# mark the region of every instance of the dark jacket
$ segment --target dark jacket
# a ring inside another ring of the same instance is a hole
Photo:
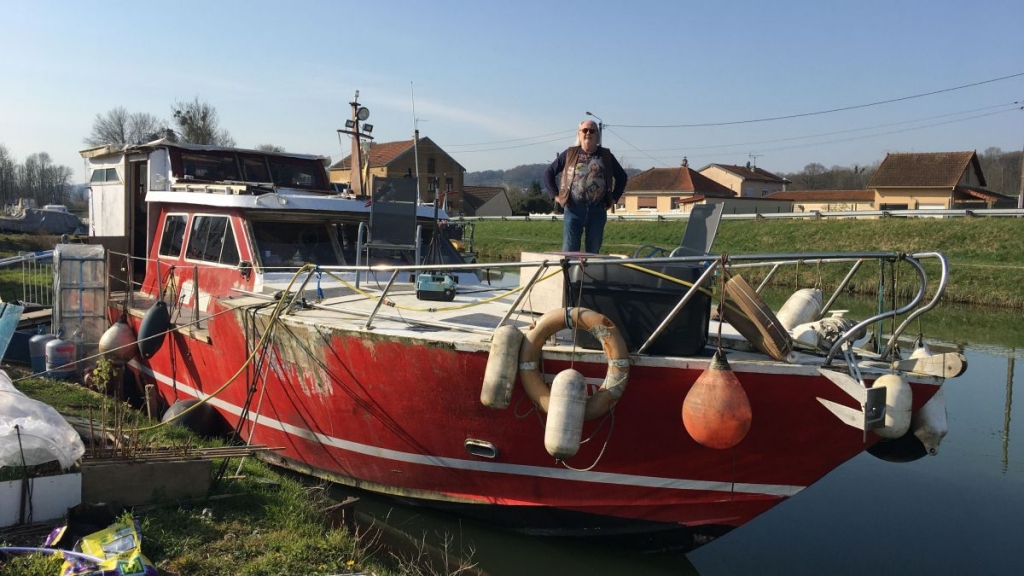
[[[543,176],[545,189],[548,195],[558,203],[566,207],[570,202],[570,189],[576,168],[576,159],[581,151],[581,146],[572,146],[558,156],[555,161],[546,168]],[[601,196],[602,202],[606,207],[610,207],[617,203],[623,194],[627,180],[627,174],[612,153],[607,149],[599,146],[592,156],[600,156],[606,175],[610,172],[611,178],[604,178],[605,188]],[[558,173],[562,174],[561,180],[556,185],[556,177]]]

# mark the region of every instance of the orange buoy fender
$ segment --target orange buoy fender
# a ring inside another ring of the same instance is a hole
[[[135,334],[128,322],[126,316],[122,314],[118,321],[105,331],[98,342],[98,350],[106,359],[117,364],[122,364],[131,360],[138,352]]]
[[[548,453],[557,459],[562,460],[572,457],[578,452],[581,441],[586,403],[586,385],[584,376],[576,370],[567,369],[556,375],[551,385],[548,416],[545,425],[544,445]]]
[[[560,330],[576,326],[587,331],[601,342],[609,365],[606,376],[599,390],[586,400],[584,419],[588,420],[605,415],[623,395],[629,378],[629,354],[624,340],[616,325],[603,315],[592,310],[577,307],[549,311],[540,318],[535,327],[525,334],[519,354],[519,374],[526,394],[542,412],[548,413],[551,393],[540,370],[540,362],[544,343],[553,335]]]
[[[484,406],[497,409],[503,409],[508,407],[517,372],[518,358],[523,338],[523,332],[513,325],[505,325],[496,329],[493,335],[484,375],[480,399]]]
[[[140,325],[138,346],[140,354],[144,359],[148,359],[155,355],[160,348],[171,324],[166,302],[158,301],[145,315]]]
[[[685,398],[682,408],[682,417],[685,428],[694,440],[706,447],[720,449],[730,448],[738,444],[748,434],[752,421],[752,412],[749,400],[738,379],[721,351],[717,351],[708,368],[697,379]]]

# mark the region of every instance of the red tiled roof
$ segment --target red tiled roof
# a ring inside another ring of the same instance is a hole
[[[874,190],[805,190],[803,191],[783,191],[772,193],[766,196],[767,199],[778,200],[805,201],[823,201],[840,202],[844,201],[867,202],[874,202],[875,194]]]
[[[780,177],[761,168],[721,164],[711,164],[708,166],[715,166],[733,173],[745,180],[785,183],[791,182],[788,179]]]
[[[369,165],[372,167],[385,166],[404,153],[412,150],[413,146],[413,139],[400,141],[379,143],[371,143],[368,149],[369,157]],[[332,170],[347,170],[351,169],[351,154],[329,167]],[[420,141],[421,143],[426,139],[421,137]]]
[[[673,168],[652,168],[629,179],[625,188],[626,193],[647,192],[684,192],[716,197],[733,197],[734,193],[730,189],[687,167],[677,167]]]
[[[960,152],[912,153],[888,153],[875,172],[866,187],[870,188],[891,187],[947,187],[951,189],[957,185],[966,170],[973,164],[982,186],[986,184],[981,171],[980,163],[974,151]]]

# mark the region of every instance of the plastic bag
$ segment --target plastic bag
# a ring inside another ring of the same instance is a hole
[[[6,372],[0,370],[0,467],[31,466],[57,460],[63,470],[70,468],[86,451],[79,435],[53,407],[28,397],[14,387]]]

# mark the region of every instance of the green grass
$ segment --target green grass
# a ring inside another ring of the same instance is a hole
[[[370,571],[379,575],[409,574],[409,566],[380,545],[375,536],[350,532],[342,527],[334,527],[322,510],[331,503],[326,484],[306,482],[301,477],[278,470],[255,458],[246,458],[242,467],[241,478],[225,480],[218,484],[213,495],[236,494],[232,497],[188,504],[165,502],[135,514],[141,521],[144,554],[159,567],[161,574],[224,575],[333,574]],[[111,418],[110,400],[77,384],[28,377],[15,385],[26,394],[49,404],[64,414]],[[40,555],[19,555],[0,565],[0,572],[6,576],[48,576],[59,573],[60,560]],[[220,445],[215,441],[203,441],[180,427],[164,427],[140,436],[143,445]],[[154,424],[133,411],[127,419],[141,426]],[[227,467],[229,477],[237,469],[239,460],[231,459]],[[411,573],[433,574],[432,568],[426,566]],[[7,367],[13,378],[18,379],[18,373]]]
[[[714,248],[714,252],[731,254],[854,251],[896,251],[903,252],[938,251],[944,253],[951,263],[952,277],[944,298],[950,302],[1024,309],[1024,294],[1019,285],[1019,278],[1024,269],[1024,218],[980,218],[924,219],[887,218],[872,220],[796,220],[722,221]],[[517,259],[521,251],[551,251],[561,249],[561,221],[481,221],[476,224],[475,243],[482,261],[505,261]],[[631,254],[642,245],[672,247],[677,245],[686,225],[685,221],[612,221],[606,226],[603,253]],[[860,293],[873,293],[877,270],[862,270],[854,280],[854,289]],[[826,282],[837,282],[843,273],[834,272],[824,278]],[[797,284],[794,276],[781,275],[777,278],[784,283]],[[758,280],[760,275],[744,272],[748,279]],[[803,267],[804,275],[810,267]]]

